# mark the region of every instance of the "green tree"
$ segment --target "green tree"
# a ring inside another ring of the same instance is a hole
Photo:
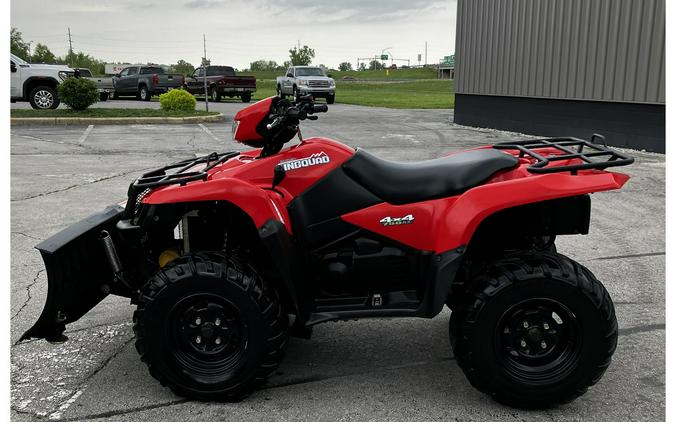
[[[21,33],[16,28],[12,27],[10,31],[10,45],[11,53],[27,61],[30,59],[29,54],[29,44],[24,41]]]
[[[195,68],[192,64],[182,59],[179,59],[176,64],[171,65],[170,72],[173,73],[180,73],[184,75],[189,75],[193,73]]]
[[[276,70],[280,67],[277,62],[272,60],[257,60],[250,63],[250,71],[272,71]]]
[[[367,70],[365,63],[361,62],[358,67],[359,72],[360,71],[363,71]]]
[[[312,60],[315,56],[315,51],[306,45],[301,48],[294,47],[289,50],[292,65],[296,66],[311,65]]]
[[[350,62],[343,62],[339,64],[338,69],[338,70],[343,71],[349,71],[353,70],[352,65]]]
[[[76,53],[73,52],[69,54],[70,55],[58,60],[67,64],[73,68],[87,68],[91,70],[92,74],[97,75],[101,75],[105,73],[105,63],[81,51]]]
[[[373,61],[370,61],[368,69],[371,70],[379,70],[383,69],[383,64],[380,62],[376,60],[371,60]]]
[[[35,48],[30,60],[34,63],[43,63],[52,64],[57,63],[57,58],[49,49],[45,44],[38,43]]]

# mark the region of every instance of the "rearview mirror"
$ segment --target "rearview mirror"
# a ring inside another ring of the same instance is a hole
[[[285,76],[290,77],[292,78],[293,76],[293,74],[289,73]]]
[[[16,65],[15,63],[10,61],[10,68],[12,73],[18,72],[17,71]]]
[[[113,74],[115,75],[113,76],[118,78],[122,75],[120,73],[116,73],[117,74]]]

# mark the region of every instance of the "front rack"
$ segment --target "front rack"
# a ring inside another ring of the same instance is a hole
[[[128,193],[128,198],[125,213],[126,218],[133,217],[139,201],[139,195],[158,187],[176,184],[184,185],[192,181],[207,180],[209,170],[233,157],[239,155],[239,152],[231,151],[232,152],[218,153],[214,152],[208,155],[186,160],[171,164],[144,174],[130,185]],[[202,169],[198,170],[188,171],[201,164],[207,164]],[[175,169],[175,172],[166,173]]]
[[[504,150],[518,150],[520,159],[527,155],[537,160],[527,168],[530,173],[541,173],[570,172],[575,176],[579,170],[599,169],[603,170],[609,167],[630,165],[634,162],[634,158],[616,151],[606,146],[603,135],[593,134],[590,141],[572,137],[565,137],[503,142],[494,144],[492,148]],[[578,159],[584,163],[550,166],[551,162]],[[560,154],[543,155],[535,150],[545,148],[558,150]]]

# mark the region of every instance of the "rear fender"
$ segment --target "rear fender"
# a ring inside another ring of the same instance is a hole
[[[618,189],[622,187],[630,177],[624,174],[601,171],[573,175],[560,173],[532,176],[485,184],[474,188],[459,196],[447,209],[439,223],[436,240],[435,251],[445,251],[467,245],[481,222],[491,215],[501,210],[518,206],[560,198],[584,195],[590,193]]]

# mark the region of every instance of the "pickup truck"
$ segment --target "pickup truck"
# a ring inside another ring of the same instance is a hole
[[[237,76],[233,68],[229,66],[208,66],[195,69],[192,75],[186,78],[185,83],[185,89],[194,95],[204,95],[204,77],[206,77],[207,93],[213,102],[218,102],[225,96],[230,98],[235,97],[240,97],[243,103],[248,103],[251,99],[252,93],[256,91],[256,80],[254,76]],[[206,69],[206,76],[204,76],[204,69]]]
[[[112,78],[114,89],[112,93],[112,98],[134,95],[138,99],[145,101],[150,101],[151,97],[168,91],[172,89],[178,89],[182,87],[184,83],[184,77],[180,74],[167,74],[164,69],[158,66],[144,65],[126,67]]]
[[[111,94],[114,90],[113,82],[111,77],[94,77],[90,69],[86,68],[76,68],[75,70],[77,74],[81,77],[92,81],[96,84],[99,95],[100,101],[105,101],[110,98]]]
[[[58,107],[60,103],[57,90],[57,86],[68,77],[74,76],[74,70],[64,65],[38,64],[29,64],[17,56],[10,54],[10,102],[23,101],[29,101],[33,109],[54,109]]]
[[[315,97],[325,98],[328,104],[333,104],[335,100],[335,82],[333,78],[328,77],[320,67],[304,66],[292,66],[287,69],[286,76],[277,77],[277,94],[281,97],[291,95],[295,98],[309,94]]]

